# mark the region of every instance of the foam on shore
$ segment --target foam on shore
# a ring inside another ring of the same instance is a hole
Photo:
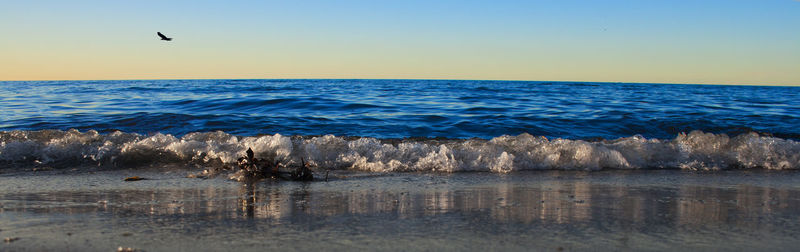
[[[378,172],[404,172],[411,171],[436,172],[488,171],[502,173],[525,170],[681,169],[721,170],[728,169],[800,169],[800,142],[750,133],[733,137],[696,131],[679,135],[672,139],[646,139],[638,135],[611,140],[590,141],[563,139],[553,139],[527,134],[497,137],[489,140],[479,139],[380,139],[364,137],[318,136],[284,136],[279,134],[258,136],[237,136],[218,131],[189,133],[180,138],[167,134],[142,135],[135,133],[115,132],[103,135],[93,131],[80,132],[76,130],[40,130],[36,131],[14,131],[0,132],[0,164],[6,167],[28,167],[35,165],[62,167],[85,164],[113,167],[126,167],[155,164],[188,164],[209,167],[218,167],[232,164],[249,148],[253,149],[257,157],[277,160],[283,163],[299,162],[300,158],[313,165],[327,169],[345,169]]]

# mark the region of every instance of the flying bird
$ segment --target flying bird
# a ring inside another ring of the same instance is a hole
[[[170,41],[173,39],[168,37],[167,37],[163,34],[159,32],[157,32],[157,35],[162,39],[160,40]]]

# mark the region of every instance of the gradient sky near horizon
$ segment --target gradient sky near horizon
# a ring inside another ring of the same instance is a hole
[[[0,1],[0,80],[260,78],[341,78],[464,79],[734,84],[769,85],[800,85],[800,0],[643,0],[578,1],[574,0],[486,1],[386,0],[288,1],[60,1]],[[170,42],[158,41],[157,30],[175,39]]]

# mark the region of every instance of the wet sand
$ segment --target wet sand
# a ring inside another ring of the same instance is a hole
[[[240,183],[223,178],[199,179],[186,178],[187,170],[153,170],[0,172],[0,238],[20,238],[0,245],[1,251],[113,251],[121,246],[147,251],[254,251],[258,250],[305,251],[317,250],[464,251],[502,250],[506,251],[659,250],[735,250],[739,251],[794,250],[800,243],[800,172],[772,171],[617,171],[583,172],[547,171],[504,174],[481,173],[431,174],[409,173],[378,174],[336,173],[329,182],[264,181],[256,183]],[[148,180],[123,182],[128,176],[141,176]]]

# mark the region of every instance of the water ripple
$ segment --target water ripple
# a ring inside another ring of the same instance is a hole
[[[795,139],[800,135],[800,93],[796,87],[781,87],[591,83],[510,81],[393,80],[138,80],[134,81],[52,81],[0,82],[0,130],[93,129],[103,132],[119,129],[129,132],[146,133],[158,132],[180,135],[195,132],[222,130],[233,134],[250,135],[279,133],[286,135],[317,135],[332,134],[386,138],[415,137],[486,138],[524,133],[558,138],[585,139],[601,138],[608,139],[638,135],[654,138],[669,139],[682,132],[697,130],[714,133],[739,134],[752,131]]]

